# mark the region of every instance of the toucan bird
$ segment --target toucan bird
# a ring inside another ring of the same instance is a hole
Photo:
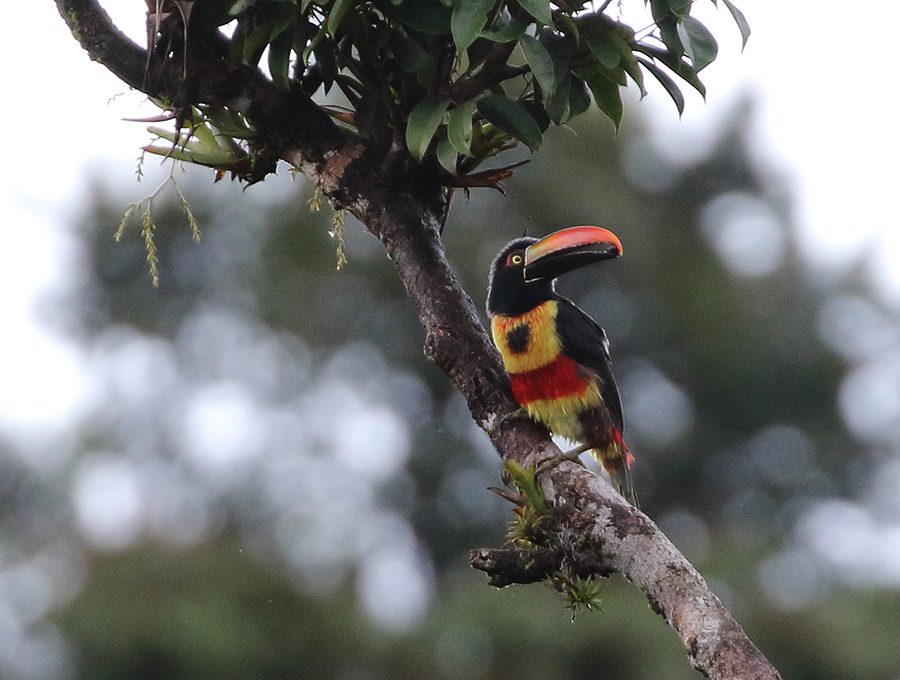
[[[502,249],[491,267],[487,305],[493,339],[501,354],[511,382],[514,397],[531,418],[546,425],[552,432],[580,444],[564,456],[574,458],[588,449],[602,464],[616,490],[637,507],[637,501],[630,468],[633,458],[623,440],[623,418],[620,398],[610,366],[609,346],[605,331],[575,304],[555,292],[555,277],[582,266],[622,255],[622,244],[612,232],[598,227],[582,226],[560,230],[541,239],[524,237],[513,240]]]

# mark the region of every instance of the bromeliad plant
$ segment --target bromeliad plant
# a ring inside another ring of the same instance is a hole
[[[649,0],[649,26],[637,32],[618,18],[623,1],[592,3],[576,0],[344,0],[147,0],[151,59],[183,63],[186,74],[195,61],[215,59],[252,67],[263,65],[274,83],[317,97],[321,107],[342,126],[378,149],[405,147],[416,161],[439,164],[445,186],[494,186],[510,174],[510,167],[478,173],[474,171],[486,160],[521,143],[536,151],[549,124],[562,125],[586,111],[593,103],[618,127],[623,115],[621,91],[630,82],[644,95],[646,72],[660,82],[681,113],[685,103],[676,78],[705,93],[698,74],[716,58],[717,44],[711,33],[691,14],[692,0]],[[177,122],[170,146],[149,146],[150,151],[213,167],[219,171],[253,183],[273,171],[275,163],[237,105],[184,106],[172,101],[160,103]],[[734,17],[745,43],[750,32],[743,14],[728,0],[721,0]]]

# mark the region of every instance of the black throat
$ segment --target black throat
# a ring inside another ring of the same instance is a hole
[[[496,271],[488,291],[487,310],[490,315],[500,314],[506,316],[518,316],[531,310],[543,303],[555,297],[552,280],[541,280],[526,282],[520,268],[507,268]]]

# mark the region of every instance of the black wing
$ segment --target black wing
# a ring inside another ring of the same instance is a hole
[[[597,374],[600,382],[601,395],[620,432],[624,431],[621,401],[610,365],[609,344],[604,330],[592,319],[568,299],[560,297],[557,300],[558,310],[556,320],[556,326],[562,342],[563,354]]]

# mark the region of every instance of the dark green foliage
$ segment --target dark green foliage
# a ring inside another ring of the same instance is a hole
[[[704,91],[697,74],[716,58],[717,44],[710,32],[690,14],[691,2],[659,0],[650,3],[653,30],[638,35],[618,18],[616,6],[606,2],[598,9],[581,1],[555,3],[539,0],[232,0],[190,15],[188,40],[211,41],[232,60],[256,66],[266,53],[269,77],[286,88],[296,81],[309,95],[342,93],[344,103],[325,106],[338,120],[383,150],[403,138],[414,158],[436,157],[447,172],[446,184],[473,185],[457,179],[519,141],[536,151],[550,122],[560,125],[582,114],[589,107],[588,89],[599,110],[618,128],[623,116],[621,91],[631,79],[644,95],[644,70],[654,74],[682,112],[685,101],[672,75]],[[221,159],[221,153],[195,153],[189,160],[227,171],[243,160],[241,145],[235,142],[231,158]],[[165,34],[184,30],[172,21],[161,27],[157,45],[169,45],[166,55],[178,60],[181,42]],[[746,40],[750,32],[746,20],[733,4],[726,3]],[[198,115],[214,124],[221,109],[201,106]],[[228,37],[217,31],[226,22],[235,29]],[[459,132],[463,127],[472,142],[461,142]],[[222,137],[234,137],[216,126]]]

